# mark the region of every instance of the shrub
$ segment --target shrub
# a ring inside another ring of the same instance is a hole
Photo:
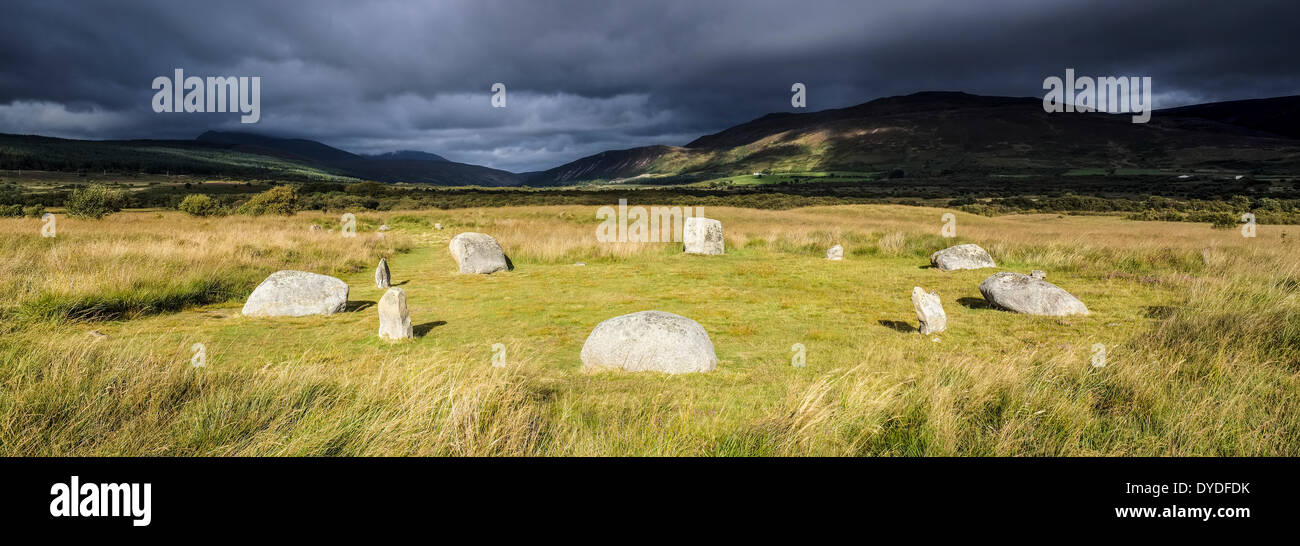
[[[206,195],[202,194],[189,194],[178,205],[179,210],[192,216],[201,217],[216,216],[220,215],[224,212],[221,206],[217,201]]]
[[[298,208],[298,192],[295,187],[283,184],[256,195],[237,209],[238,214],[255,215],[273,214],[290,215],[295,213]]]
[[[1205,215],[1207,220],[1211,223],[1211,227],[1215,229],[1231,229],[1239,224],[1237,216],[1231,213],[1209,213]]]
[[[67,209],[70,216],[80,218],[99,219],[108,214],[120,211],[124,207],[125,197],[121,191],[110,189],[105,186],[96,184],[80,189],[73,190],[65,203]]]
[[[24,215],[29,217],[38,218],[42,216],[46,211],[45,207],[41,204],[37,204],[24,208],[23,211]]]
[[[23,210],[22,205],[14,204],[12,205],[0,205],[0,217],[21,217],[23,214]]]

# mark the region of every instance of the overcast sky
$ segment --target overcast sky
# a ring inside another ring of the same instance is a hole
[[[982,94],[1041,97],[1043,79],[1073,67],[1082,75],[1151,75],[1157,108],[1200,102],[1299,94],[1300,2],[1251,0],[1224,2],[1012,0],[987,1],[679,0],[646,1],[469,0],[264,2],[167,0],[130,2],[5,0],[0,7],[0,132],[80,138],[193,138],[206,129],[242,130],[315,139],[354,152],[371,153],[405,149],[428,151],[456,160],[514,171],[541,170],[604,150],[652,144],[679,144],[774,111],[790,111],[790,84],[806,83],[808,111],[848,106],[876,98],[927,90],[956,90]],[[176,67],[193,76],[261,76],[261,121],[242,125],[235,114],[158,114],[151,109],[153,77],[170,76]],[[507,85],[507,108],[491,108],[489,89],[495,81]]]

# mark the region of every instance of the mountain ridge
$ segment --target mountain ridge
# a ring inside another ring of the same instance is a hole
[[[1044,112],[1040,98],[983,96],[960,92],[925,92],[877,99],[849,107],[805,113],[771,113],[678,146],[659,145],[608,151],[582,158],[529,177],[529,184],[548,186],[596,180],[611,181],[665,177],[719,178],[754,172],[849,171],[902,171],[931,176],[959,173],[979,175],[999,172],[1054,174],[1081,168],[1208,168],[1216,166],[1295,169],[1300,166],[1300,130],[1289,131],[1287,122],[1300,112],[1300,96],[1211,103],[1156,111],[1150,124],[1131,124],[1130,114]],[[1292,115],[1276,122],[1278,110]]]

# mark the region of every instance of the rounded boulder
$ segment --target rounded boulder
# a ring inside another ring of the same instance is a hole
[[[489,274],[499,271],[505,271],[509,269],[508,259],[499,243],[492,237],[483,233],[467,232],[456,235],[451,241],[449,247],[452,255],[458,264],[460,273],[477,274]]]
[[[964,270],[996,267],[995,263],[987,251],[975,244],[963,244],[947,248],[933,253],[930,257],[930,261],[933,266],[943,271]]]
[[[683,316],[660,311],[644,311],[610,318],[598,324],[589,335],[581,351],[581,360],[585,368],[619,368],[629,371],[655,371],[672,374],[711,371],[717,366],[717,359],[713,345],[705,329],[698,322]]]
[[[1082,301],[1063,289],[1047,281],[1019,273],[1001,272],[991,276],[981,283],[979,290],[987,301],[996,307],[1023,314],[1053,316],[1086,315],[1090,313]]]
[[[347,283],[335,277],[300,271],[282,270],[272,274],[254,289],[242,310],[242,314],[248,316],[288,316],[329,315],[343,311],[346,307],[349,291]]]

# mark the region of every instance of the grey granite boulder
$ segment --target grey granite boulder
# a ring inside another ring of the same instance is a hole
[[[975,244],[963,244],[941,250],[934,253],[930,256],[930,261],[933,266],[944,271],[987,268],[996,267],[995,263],[987,251]]]
[[[1089,313],[1087,308],[1079,299],[1057,286],[1044,280],[1013,272],[999,272],[986,279],[979,287],[981,293],[988,302],[996,307],[1024,314],[1052,316],[1085,315]]]
[[[378,303],[378,311],[380,323],[378,334],[379,338],[393,340],[413,338],[413,330],[406,301],[406,295],[401,288],[394,287],[387,290]]]
[[[606,319],[595,327],[585,342],[580,355],[584,368],[619,368],[629,371],[657,371],[671,374],[710,371],[716,367],[717,359],[712,342],[704,328],[694,320],[675,314],[659,311],[644,311]]]
[[[378,289],[388,289],[391,285],[391,275],[385,258],[382,257],[375,272],[375,281]]]
[[[272,274],[254,289],[242,310],[242,314],[249,316],[289,316],[328,315],[344,311],[348,300],[349,286],[343,281],[334,277],[301,271],[283,270]]]
[[[946,329],[946,314],[943,309],[938,294],[927,292],[920,287],[914,287],[911,298],[919,320],[919,332],[924,335],[941,332]]]
[[[724,237],[721,222],[717,220],[700,217],[689,217],[684,220],[683,232],[684,252],[689,254],[708,255],[724,255]]]
[[[829,248],[826,253],[826,259],[833,261],[839,261],[843,259],[844,251],[842,245],[836,245]]]
[[[450,251],[458,264],[460,273],[477,274],[488,274],[509,269],[508,261],[500,244],[493,237],[481,233],[467,232],[456,235],[450,242]]]

